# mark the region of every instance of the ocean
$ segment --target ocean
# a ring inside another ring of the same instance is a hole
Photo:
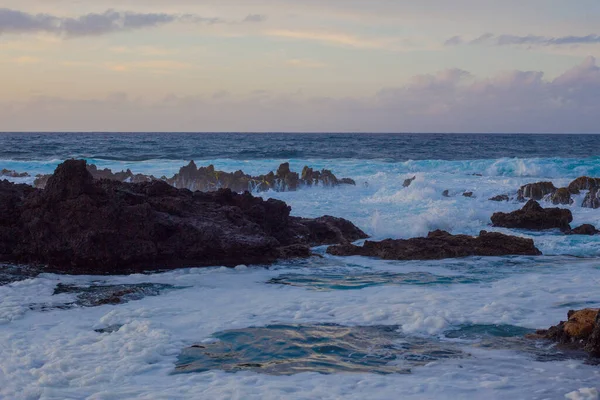
[[[600,306],[600,236],[566,236],[557,231],[532,232],[491,227],[490,215],[522,208],[522,202],[493,202],[487,199],[504,193],[513,196],[522,184],[551,180],[559,188],[581,175],[600,177],[600,135],[367,134],[200,133],[0,133],[0,168],[30,173],[30,177],[8,178],[14,182],[32,183],[35,175],[50,173],[65,158],[84,158],[99,167],[170,177],[192,159],[198,166],[212,164],[219,170],[263,174],[288,161],[293,171],[306,166],[331,169],[337,176],[354,178],[356,186],[304,188],[294,192],[264,192],[256,195],[284,200],[292,207],[292,215],[308,217],[331,215],[349,219],[375,239],[420,237],[435,229],[474,236],[484,229],[532,238],[544,256],[480,257],[434,261],[385,261],[362,257],[333,257],[322,248],[315,249],[322,257],[282,262],[269,266],[190,268],[159,273],[124,276],[70,276],[50,274],[23,277],[0,288],[0,398],[5,399],[254,399],[414,399],[598,399],[600,370],[580,354],[564,353],[548,343],[524,339],[525,334],[565,321],[568,310]],[[125,303],[89,307],[96,293],[109,287],[140,289]],[[569,206],[576,226],[587,223],[600,227],[600,210],[581,208],[584,192]],[[404,179],[417,177],[409,187],[403,187]]]

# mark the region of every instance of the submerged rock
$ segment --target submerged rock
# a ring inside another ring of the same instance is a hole
[[[494,197],[493,197],[488,200],[492,201],[501,202],[505,201],[509,201],[510,199],[508,195],[499,195]]]
[[[532,338],[543,338],[551,340],[575,349],[581,349],[587,352],[594,357],[600,357],[600,314],[598,309],[585,309],[577,311],[572,310],[568,312],[568,321],[562,321],[557,325],[545,330],[538,330],[535,335],[531,335]]]
[[[355,181],[349,178],[338,179],[330,170],[315,171],[307,166],[302,170],[302,177],[297,173],[290,170],[289,162],[280,165],[276,173],[270,171],[267,175],[251,176],[240,170],[232,173],[216,170],[212,164],[206,167],[198,167],[192,160],[188,165],[181,168],[172,178],[162,177],[160,179],[179,189],[188,189],[192,191],[215,191],[221,189],[230,189],[235,192],[272,190],[279,191],[294,191],[301,187],[317,185],[329,187],[344,185],[355,185]],[[92,164],[86,167],[94,179],[107,179],[121,182],[134,183],[148,182],[159,179],[151,175],[135,174],[130,170],[113,173],[110,169],[99,169]],[[39,175],[34,182],[35,187],[43,189],[51,175]]]
[[[78,274],[126,273],[137,271],[188,266],[203,266],[271,263],[278,259],[297,256],[308,257],[310,246],[354,241],[368,236],[348,221],[330,217],[307,219],[290,216],[290,207],[284,202],[272,199],[264,200],[248,193],[238,194],[226,189],[205,193],[175,188],[162,181],[127,183],[111,180],[94,180],[84,161],[71,160],[59,165],[43,190],[0,181],[0,261],[42,264],[47,265],[46,270]]]
[[[572,200],[570,191],[566,188],[559,188],[552,194],[550,196],[549,200],[555,205],[569,205],[573,203],[573,200]]]
[[[450,197],[450,195],[449,190],[445,190],[442,192],[442,196],[445,197]]]
[[[461,195],[464,197],[472,198],[473,196],[473,192],[465,192]]]
[[[587,208],[591,208],[596,209],[600,208],[600,192],[595,188],[589,190],[584,199],[582,205],[582,207]]]
[[[348,243],[327,248],[327,253],[338,256],[352,256],[356,255],[381,258],[388,260],[428,260],[474,256],[537,255],[542,254],[535,246],[533,240],[491,232],[481,231],[479,237],[474,237],[466,235],[453,235],[445,231],[439,231],[430,232],[426,238],[399,239],[395,240],[389,239],[379,242],[366,241],[363,246],[358,246]]]
[[[412,183],[415,179],[416,181],[416,176],[411,177],[413,178],[405,179],[403,183],[403,187],[409,187]]]
[[[514,228],[537,230],[553,229],[558,228],[562,230],[571,230],[569,225],[573,219],[571,211],[567,209],[555,208],[542,208],[539,203],[534,200],[529,200],[522,209],[509,213],[498,212],[493,214],[491,218],[493,225],[497,227]]]
[[[568,187],[569,192],[573,194],[579,194],[581,190],[588,190],[600,188],[600,178],[593,178],[584,176],[576,179],[569,184]]]
[[[522,186],[518,191],[517,196],[520,201],[524,201],[528,198],[535,200],[539,200],[543,199],[546,195],[554,193],[557,189],[552,182],[536,182],[538,183],[533,183]]]

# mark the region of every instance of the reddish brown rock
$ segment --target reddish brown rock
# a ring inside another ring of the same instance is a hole
[[[600,178],[593,178],[584,176],[576,179],[568,185],[568,190],[573,194],[579,194],[581,190],[588,190],[595,189],[600,187]]]
[[[571,231],[565,232],[572,235],[593,235],[600,234],[600,230],[599,232],[593,225],[589,224],[584,224],[580,226],[570,230]]]
[[[600,314],[598,309],[585,309],[577,311],[572,310],[568,312],[568,321],[562,321],[557,325],[545,330],[538,330],[532,338],[543,338],[557,342],[562,345],[572,348],[584,350],[593,356],[600,357]]]
[[[113,180],[94,180],[84,161],[70,160],[60,165],[50,178],[44,190],[4,182],[0,182],[0,261],[47,265],[48,271],[78,274],[114,274],[188,266],[259,264],[270,263],[280,258],[308,256],[310,246],[353,241],[367,237],[362,231],[346,220],[329,217],[306,219],[290,216],[290,207],[281,201],[270,199],[265,201],[248,193],[238,194],[226,189],[204,193],[175,188],[160,180],[140,183],[126,183]]]
[[[567,209],[555,208],[543,208],[534,200],[530,200],[522,209],[509,213],[498,212],[493,214],[491,218],[493,225],[497,227],[514,228],[537,230],[543,230],[559,228],[566,231],[571,230],[569,225],[573,219],[571,211]]]
[[[572,200],[570,191],[566,188],[560,188],[550,195],[550,201],[555,205],[569,205],[573,203],[573,200]]]
[[[404,240],[400,239],[396,240],[390,239],[379,242],[366,241],[363,246],[357,246],[348,243],[329,247],[327,253],[338,256],[352,256],[356,255],[381,258],[388,260],[428,260],[474,256],[538,255],[542,254],[535,246],[533,240],[491,232],[481,231],[479,237],[474,237],[466,235],[452,235],[446,231],[439,231],[430,232],[426,238],[416,238]]]
[[[539,200],[543,199],[546,195],[554,193],[557,189],[552,182],[538,182],[529,184],[523,186],[518,190],[517,197],[520,201],[524,201],[527,199]]]
[[[589,190],[584,199],[582,205],[582,207],[587,208],[591,208],[596,209],[600,208],[600,193],[598,189],[594,188]]]

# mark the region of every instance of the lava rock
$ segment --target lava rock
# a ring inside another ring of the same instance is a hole
[[[374,257],[389,260],[429,260],[475,256],[541,255],[540,251],[535,247],[533,240],[491,232],[481,231],[479,237],[474,237],[466,235],[453,235],[445,231],[438,231],[430,232],[426,238],[415,238],[404,240],[400,239],[396,240],[388,239],[380,242],[366,241],[363,246],[357,246],[349,243],[330,247],[326,250],[328,254],[339,256],[352,256],[356,255]]]
[[[445,190],[442,192],[442,196],[445,197],[450,197],[450,195],[449,190]]]
[[[583,350],[595,357],[600,357],[600,314],[598,309],[585,309],[577,311],[571,310],[568,313],[568,321],[562,321],[557,325],[545,330],[538,330],[535,335],[529,336],[532,338],[544,338],[553,341],[570,348],[579,349]]]
[[[0,170],[0,176],[4,176],[14,178],[22,178],[31,176],[26,172],[22,173],[20,173],[13,170],[4,169]]]
[[[528,184],[523,186],[518,190],[517,197],[520,201],[524,201],[528,198],[535,200],[539,200],[543,199],[546,195],[554,193],[557,189],[552,182],[539,182]]]
[[[505,201],[509,201],[510,199],[508,195],[499,195],[494,197],[493,197],[488,200],[492,201],[501,202]]]
[[[581,190],[588,190],[600,188],[600,178],[593,178],[584,176],[578,178],[571,182],[568,186],[568,190],[573,194],[579,194]]]
[[[589,224],[584,224],[571,230],[565,233],[575,235],[593,235],[600,234],[600,230],[599,232],[593,225]]]
[[[0,181],[0,261],[41,264],[49,271],[77,274],[116,274],[175,267],[253,264],[268,264],[280,258],[310,255],[310,246],[354,241],[368,236],[348,221],[327,216],[316,220],[290,216],[290,206],[276,199],[263,200],[248,193],[238,194],[227,189],[204,193],[175,188],[160,180],[138,183],[128,183],[105,179],[94,180],[84,160],[69,160],[58,166],[43,190]]]
[[[413,178],[405,179],[403,183],[403,187],[409,187],[412,183],[415,179],[416,181],[416,176],[411,177]]]
[[[584,199],[582,205],[582,207],[587,208],[591,208],[596,209],[600,208],[600,194],[598,190],[599,189],[594,188],[589,190]]]
[[[473,192],[465,192],[462,194],[463,196],[464,197],[472,198],[473,196]]]
[[[558,228],[565,231],[571,230],[569,225],[573,219],[571,211],[567,209],[555,208],[542,208],[539,203],[534,200],[529,200],[522,209],[509,213],[498,212],[493,214],[491,218],[493,225],[497,227],[514,228],[537,230],[545,230]]]
[[[573,201],[571,197],[571,194],[568,188],[560,188],[555,191],[555,192],[551,194],[549,200],[555,205],[569,205],[573,203]]]

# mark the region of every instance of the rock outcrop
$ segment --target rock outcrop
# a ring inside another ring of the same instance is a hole
[[[310,246],[351,242],[367,236],[347,220],[330,217],[307,219],[290,216],[290,207],[281,201],[270,199],[265,201],[248,193],[238,194],[228,189],[205,193],[175,188],[160,180],[138,183],[128,183],[105,179],[94,180],[84,161],[70,160],[60,165],[49,179],[44,190],[0,181],[0,261],[47,265],[46,270],[76,274],[116,274],[147,270],[193,266],[256,264],[270,263],[280,258],[305,257],[310,256]]]
[[[534,200],[529,200],[522,209],[509,213],[498,212],[493,214],[491,218],[493,225],[497,227],[514,228],[537,230],[545,230],[558,228],[565,231],[570,230],[570,223],[573,219],[571,211],[567,209],[555,208],[542,208],[539,203]]]
[[[187,165],[181,168],[172,178],[162,177],[160,179],[179,189],[188,189],[194,191],[215,191],[221,189],[230,189],[235,192],[241,193],[245,191],[259,192],[268,190],[283,191],[294,191],[302,187],[317,185],[329,187],[344,185],[355,185],[355,181],[349,178],[338,179],[330,170],[324,169],[320,171],[316,171],[306,166],[302,172],[302,177],[297,173],[290,170],[289,162],[281,164],[276,172],[270,172],[265,175],[253,176],[246,174],[240,170],[232,173],[216,170],[212,164],[206,167],[198,167],[193,160]],[[110,169],[99,169],[92,164],[86,167],[94,179],[107,179],[121,182],[134,183],[147,182],[159,179],[151,175],[135,174],[130,170],[113,173]],[[33,185],[38,188],[44,188],[51,175],[39,175]]]
[[[554,193],[557,189],[552,182],[538,182],[525,185],[520,188],[517,193],[517,197],[520,201],[524,201],[527,199],[539,200],[543,199],[546,195]]]
[[[388,239],[380,242],[366,241],[363,246],[358,246],[348,243],[329,247],[327,253],[338,256],[352,256],[356,255],[374,257],[389,260],[428,260],[474,256],[538,255],[542,254],[535,246],[533,240],[491,232],[481,231],[479,237],[474,237],[466,235],[453,235],[445,231],[438,231],[430,232],[426,238],[415,238],[404,240],[398,240]]]
[[[591,208],[596,209],[600,208],[600,191],[596,188],[594,188],[589,190],[584,199],[582,205],[582,207],[587,208]]]
[[[511,198],[507,195],[498,195],[489,199],[491,201],[501,202],[505,201],[509,201],[510,199]]]
[[[572,200],[570,191],[566,188],[560,188],[550,195],[549,200],[555,205],[569,205],[573,203],[573,200]]]
[[[568,312],[568,321],[562,321],[557,325],[545,330],[538,330],[535,335],[529,335],[530,338],[544,338],[558,343],[569,348],[584,350],[594,357],[600,357],[600,314],[598,309],[584,309],[577,311],[572,310]]]
[[[600,178],[593,178],[584,176],[576,179],[569,184],[568,187],[569,192],[573,194],[579,194],[583,190],[588,190],[600,188]]]
[[[600,234],[600,230],[599,232],[593,225],[589,224],[584,224],[580,226],[565,232],[566,233],[572,235],[588,235],[592,236],[593,235]]]
[[[416,176],[414,176],[411,178],[405,179],[403,183],[403,187],[409,187],[412,183],[415,179],[416,181]]]
[[[31,176],[26,172],[22,173],[20,173],[18,172],[13,170],[3,169],[1,170],[0,171],[0,176],[15,178],[22,178]]]

